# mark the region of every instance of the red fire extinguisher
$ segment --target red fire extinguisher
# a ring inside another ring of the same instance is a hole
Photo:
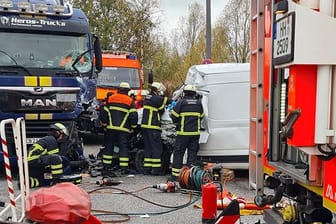
[[[211,183],[208,183],[202,186],[202,223],[205,224],[211,224],[215,223],[217,215],[217,187],[215,184]]]

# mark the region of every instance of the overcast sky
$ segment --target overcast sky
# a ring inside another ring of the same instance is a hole
[[[207,0],[160,0],[160,6],[163,11],[162,17],[161,19],[162,23],[162,27],[168,32],[169,32],[169,30],[175,29],[178,25],[179,18],[188,16],[188,5],[194,2],[196,2],[202,5],[203,5],[204,11],[205,13],[206,8],[206,4]],[[217,19],[219,15],[224,8],[228,0],[210,0],[211,4],[211,18],[212,16],[211,23],[213,24]]]

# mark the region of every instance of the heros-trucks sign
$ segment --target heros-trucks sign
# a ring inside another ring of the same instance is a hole
[[[0,24],[3,26],[9,26],[28,27],[36,27],[53,26],[64,27],[66,26],[66,22],[57,20],[36,19],[31,18],[27,18],[11,17],[4,16],[0,17]]]
[[[89,33],[89,27],[85,26],[85,24],[77,21],[77,20],[54,19],[42,18],[28,18],[17,16],[0,16],[0,28],[9,30],[13,29],[26,30],[32,30],[41,31],[39,30],[55,32],[79,33],[84,34]]]

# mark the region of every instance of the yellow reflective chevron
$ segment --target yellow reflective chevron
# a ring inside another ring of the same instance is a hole
[[[38,81],[37,76],[25,76],[24,79],[24,85],[27,86],[38,86]]]
[[[40,78],[40,84],[39,82],[40,86],[52,86],[52,79],[51,77],[43,76],[41,77]]]
[[[48,86],[46,87],[52,86],[52,77],[44,76],[39,77],[37,76],[24,76],[24,86]]]
[[[201,118],[202,116],[203,115],[198,112],[183,112],[180,114],[181,118],[181,126],[180,131],[176,131],[176,134],[179,135],[189,136],[198,135],[200,134],[200,119],[198,119],[197,130],[197,131],[192,132],[188,132],[184,131],[185,118],[188,117],[194,116],[195,117]]]
[[[130,112],[135,111],[136,113],[136,110],[131,110],[119,107],[114,106],[110,106],[107,108],[108,107],[104,107],[104,109],[107,113],[109,118],[109,124],[105,127],[108,129],[113,130],[117,130],[126,132],[130,133],[131,131],[127,128],[124,127],[126,123],[129,116]],[[112,117],[110,111],[111,110],[115,110],[120,111],[126,113],[120,125],[121,126],[116,126],[112,125]]]

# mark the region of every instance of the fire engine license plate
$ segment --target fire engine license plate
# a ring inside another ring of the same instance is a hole
[[[274,26],[273,51],[273,56],[274,64],[277,65],[287,63],[293,60],[294,56],[294,30],[295,14],[291,13],[286,16],[282,17],[281,19],[277,20]]]

